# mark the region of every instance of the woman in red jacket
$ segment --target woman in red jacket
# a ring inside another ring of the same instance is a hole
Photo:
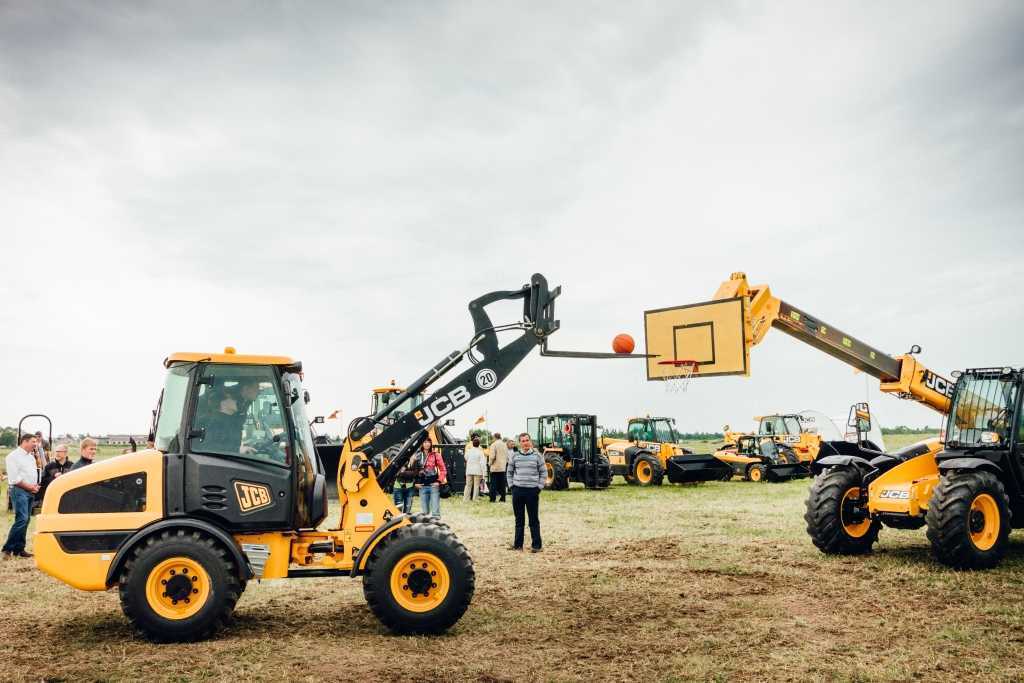
[[[422,467],[417,485],[419,492],[423,513],[440,517],[440,487],[447,482],[447,473],[444,461],[440,452],[434,449],[431,441],[428,437],[421,445],[421,451],[417,456],[422,459]]]

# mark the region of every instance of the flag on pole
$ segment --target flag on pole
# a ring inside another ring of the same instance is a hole
[[[482,424],[486,422],[486,416],[482,414],[474,423],[474,425],[477,425]]]
[[[338,419],[338,417],[340,413],[340,409],[337,409],[332,412],[326,419]]]

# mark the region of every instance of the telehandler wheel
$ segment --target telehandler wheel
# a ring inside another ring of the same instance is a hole
[[[177,530],[164,532],[148,539],[133,550],[120,575],[119,593],[123,611],[129,622],[148,639],[155,642],[177,642],[201,640],[211,636],[228,623],[243,588],[237,576],[237,572],[228,552],[213,539],[196,531]]]
[[[562,490],[568,488],[568,478],[565,471],[564,461],[560,454],[555,453],[546,455],[545,460],[547,473],[546,488],[550,490]]]
[[[634,459],[632,470],[632,474],[638,485],[645,486],[660,486],[663,480],[664,472],[660,462],[652,455],[644,453]]]
[[[459,620],[470,604],[475,588],[475,572],[468,551],[449,529],[433,524],[418,523],[402,527],[388,535],[373,551],[363,578],[364,595],[368,605],[381,622],[393,632],[403,634],[437,634],[445,631]]]
[[[757,482],[764,481],[768,469],[762,464],[755,464],[748,465],[745,478],[750,481]]]
[[[855,518],[853,510],[861,489],[862,479],[860,472],[851,467],[835,467],[817,476],[809,491],[804,518],[807,525],[807,531],[816,547],[826,554],[854,555],[870,552],[879,535],[880,522],[866,517],[861,519]]]
[[[996,566],[1004,555],[1010,530],[1011,513],[1008,497],[1002,484],[994,473],[983,471],[968,471],[943,475],[934,489],[926,516],[927,524],[927,535],[936,558],[945,565],[961,569],[987,569]]]
[[[787,446],[781,445],[779,447],[779,457],[783,464],[799,464],[799,459],[794,450]]]

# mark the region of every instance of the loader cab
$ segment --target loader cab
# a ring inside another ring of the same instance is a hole
[[[679,444],[680,438],[675,428],[675,419],[666,417],[648,418],[634,418],[630,420],[627,429],[629,440],[635,443],[648,442],[662,444]]]
[[[166,360],[167,374],[154,428],[155,447],[166,455],[165,505],[166,515],[202,517],[230,530],[286,530],[316,527],[327,515],[325,471],[316,453],[306,407],[309,397],[302,385],[301,364],[284,357],[237,355],[229,351],[223,354],[176,354]]]
[[[770,436],[799,435],[803,432],[798,415],[773,415],[760,418],[758,434],[762,436]]]

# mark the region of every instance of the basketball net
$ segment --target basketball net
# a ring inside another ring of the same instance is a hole
[[[691,379],[698,365],[696,362],[685,361],[679,362],[667,362],[678,368],[681,373],[677,376],[665,378],[665,388],[667,393],[681,393],[686,392]]]

